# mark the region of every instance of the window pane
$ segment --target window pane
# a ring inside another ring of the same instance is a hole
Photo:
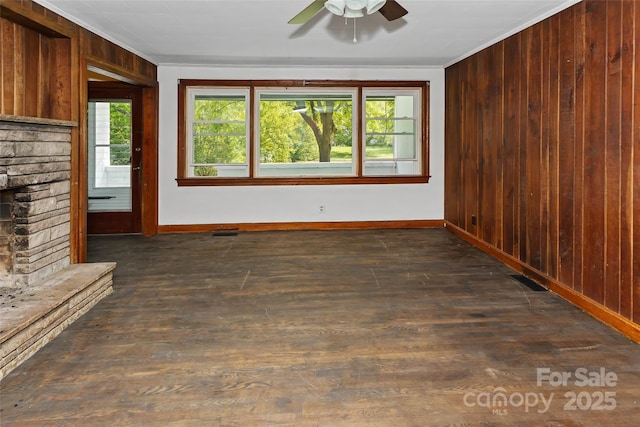
[[[366,160],[375,159],[393,159],[394,157],[393,149],[394,137],[390,135],[374,135],[368,134],[368,137],[366,141],[365,156]]]
[[[206,95],[195,95],[194,121],[217,121],[240,120],[244,121],[245,117],[245,100],[244,96]]]
[[[191,129],[191,161],[189,170],[191,176],[202,177],[229,177],[248,176],[248,145],[246,116],[247,112],[246,94],[224,93],[225,91],[214,90],[209,93],[196,93],[193,98]]]
[[[218,170],[216,166],[194,166],[193,171],[194,176],[201,177],[213,177],[218,176]]]
[[[419,113],[416,109],[418,92],[412,91],[407,95],[403,94],[378,92],[366,95],[365,111],[364,174],[369,176],[400,175],[420,175],[419,149],[418,145],[420,138],[418,126],[418,119]]]
[[[88,210],[92,212],[101,211],[131,211],[131,145],[132,133],[131,110],[132,104],[130,100],[90,100],[88,108]]]
[[[194,139],[194,164],[238,163],[244,163],[246,158],[245,151],[245,138],[241,137],[225,136],[227,137],[196,136]]]
[[[195,164],[206,163],[246,163],[246,137],[244,129],[244,122],[239,129],[233,129],[233,125],[220,125],[201,123],[194,123],[193,140],[194,147],[193,160]]]
[[[216,137],[232,135],[233,136],[240,136],[244,137],[246,132],[245,129],[245,121],[235,122],[216,123],[214,122],[201,122],[194,122],[194,136],[211,136]]]
[[[131,161],[131,101],[125,101],[121,102],[110,102],[110,165],[130,165]]]
[[[261,93],[259,105],[259,176],[348,176],[354,174],[353,155],[353,94],[324,93],[302,94],[278,93]]]

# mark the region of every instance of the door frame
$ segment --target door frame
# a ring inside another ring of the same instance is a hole
[[[142,197],[142,159],[144,154],[142,145],[143,130],[142,107],[142,88],[135,86],[121,83],[103,82],[89,82],[89,92],[88,100],[131,100],[131,161],[130,169],[131,177],[130,181],[131,197],[131,211],[121,212],[98,211],[94,212],[87,211],[87,234],[103,234],[142,233]],[[88,148],[87,153],[87,160],[92,156]]]
[[[81,108],[88,105],[88,81],[99,75],[106,81],[118,81],[138,86],[142,89],[143,141],[142,187],[142,234],[148,236],[158,234],[158,134],[159,112],[159,86],[156,80],[139,80],[140,76],[134,73],[123,76],[121,68],[89,56],[78,54],[79,71],[77,91],[79,100],[78,125],[72,132],[71,198],[71,228],[70,232],[71,258],[73,263],[87,263],[87,155],[87,108]]]

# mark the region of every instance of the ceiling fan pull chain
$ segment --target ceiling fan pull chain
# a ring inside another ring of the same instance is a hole
[[[353,43],[357,43],[357,39],[356,26],[356,20],[354,17],[353,21],[354,25],[354,34]]]

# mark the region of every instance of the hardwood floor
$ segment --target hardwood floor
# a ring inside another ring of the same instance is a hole
[[[117,261],[113,293],[0,383],[1,426],[394,426],[464,425],[635,426],[640,418],[640,347],[549,292],[534,291],[511,277],[514,272],[443,229],[379,230],[258,232],[214,237],[209,233],[142,236],[90,237],[89,261]]]

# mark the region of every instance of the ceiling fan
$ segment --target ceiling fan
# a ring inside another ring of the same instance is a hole
[[[292,24],[304,24],[314,16],[324,7],[332,13],[347,18],[358,18],[364,16],[364,10],[368,14],[379,12],[389,21],[393,21],[406,15],[409,12],[401,6],[397,1],[393,0],[315,0],[287,23]]]

